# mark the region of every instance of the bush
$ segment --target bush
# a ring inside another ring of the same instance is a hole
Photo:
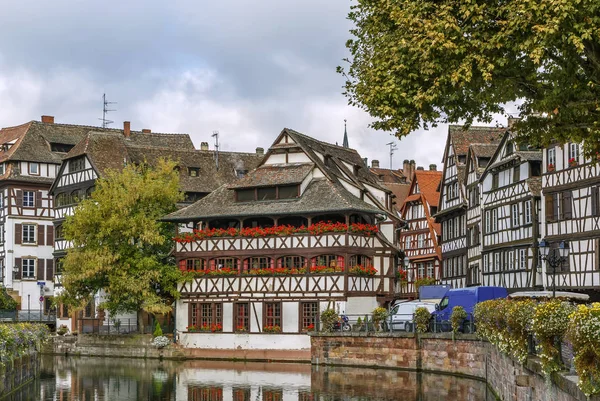
[[[551,300],[541,303],[536,307],[532,323],[532,331],[538,341],[541,353],[539,354],[544,373],[548,375],[562,368],[562,364],[559,345],[566,333],[569,325],[569,315],[574,311],[574,307],[571,303],[558,299],[551,299]]]
[[[170,340],[167,337],[163,336],[158,336],[153,339],[152,344],[158,348],[161,349],[169,345],[170,344]]]
[[[427,285],[435,285],[436,283],[436,279],[432,277],[423,277],[416,280],[414,286],[415,284],[415,290],[418,291],[419,287]]]
[[[49,330],[47,326],[43,324],[17,323],[13,324],[0,324],[0,367],[4,366],[5,363],[9,363],[15,358],[26,353],[31,350],[40,350],[42,343],[46,341],[49,336]]]
[[[567,332],[567,339],[572,343],[575,356],[574,362],[579,378],[578,386],[588,397],[593,394],[600,393],[600,367],[598,363],[600,359],[600,303],[594,303],[590,305],[580,305],[569,315],[570,323]]]
[[[376,307],[372,312],[372,320],[376,330],[380,330],[380,323],[385,321],[388,318],[389,314],[387,309],[382,307]]]
[[[57,329],[56,333],[61,336],[65,335],[68,331],[68,327],[66,325],[62,325]]]
[[[321,319],[322,325],[322,330],[320,331],[328,332],[332,332],[334,329],[335,324],[339,321],[339,316],[335,310],[333,309],[328,309],[321,313],[320,321]]]
[[[0,285],[0,310],[16,310],[17,308],[17,303],[13,298],[8,295],[4,286]]]
[[[451,322],[452,329],[453,333],[457,333],[462,325],[463,321],[468,317],[466,312],[464,308],[461,306],[457,306],[453,308],[450,320]]]
[[[158,337],[163,336],[163,332],[159,323],[157,319],[155,326],[155,328],[153,333],[153,337]]]
[[[415,311],[414,322],[417,333],[424,333],[428,331],[429,327],[429,323],[431,319],[431,314],[427,308],[423,307],[418,307]]]

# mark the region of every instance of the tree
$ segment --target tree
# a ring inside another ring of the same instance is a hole
[[[181,276],[170,254],[172,245],[170,240],[174,234],[172,225],[157,220],[176,209],[176,203],[183,198],[179,190],[179,177],[173,162],[162,160],[153,168],[129,164],[121,171],[109,171],[105,177],[96,181],[96,189],[89,198],[82,201],[63,225],[65,239],[73,244],[63,261],[63,280],[64,290],[60,298],[62,302],[77,308],[83,308],[97,292],[103,290],[106,294],[105,300],[99,307],[105,309],[112,315],[122,312],[138,311],[138,329],[143,330],[142,310],[153,314],[170,312],[173,300],[177,297],[177,281]]]
[[[350,103],[366,110],[376,119],[372,124],[373,128],[391,131],[400,138],[421,127],[426,128],[441,122],[465,122],[469,126],[474,120],[491,121],[492,113],[504,113],[504,104],[515,101],[520,103],[519,110],[522,120],[516,124],[519,140],[536,145],[546,145],[555,140],[561,142],[586,140],[587,153],[600,151],[600,3],[596,0],[558,0],[550,1],[528,0],[397,0],[359,0],[347,17],[356,25],[350,32],[354,37],[345,44],[352,54],[346,67],[338,67],[338,72],[346,76],[345,93]]]

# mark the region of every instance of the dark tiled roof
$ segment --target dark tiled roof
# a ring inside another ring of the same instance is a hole
[[[375,214],[381,214],[385,212],[352,195],[340,185],[323,178],[314,180],[309,184],[300,198],[289,200],[236,202],[234,190],[224,185],[204,198],[189,206],[168,215],[162,220],[171,221],[186,221],[228,217],[233,218],[251,216],[275,216],[312,214],[353,211]]]
[[[498,143],[489,143],[487,144],[475,143],[470,145],[472,150],[476,157],[491,158],[494,154],[498,146]]]
[[[541,177],[532,177],[534,178],[529,178],[526,180],[528,185],[529,189],[534,196],[539,196],[541,195],[542,183]]]
[[[251,172],[245,177],[233,183],[229,188],[243,188],[267,186],[293,184],[298,184],[302,182],[307,175],[311,172],[314,167],[314,163],[295,163],[297,164],[275,165],[263,165],[257,169]]]
[[[449,126],[449,133],[452,139],[453,148],[456,155],[466,155],[471,144],[488,144],[499,143],[507,129],[503,127],[492,127],[470,126],[467,130],[462,126],[454,125]]]

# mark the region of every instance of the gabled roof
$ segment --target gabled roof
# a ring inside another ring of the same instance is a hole
[[[467,159],[465,167],[465,171],[468,173],[464,175],[464,184],[467,185],[468,179],[468,174],[471,170],[471,165],[475,162],[475,172],[478,179],[481,175],[484,170],[485,170],[486,166],[482,167],[479,166],[478,159],[482,158],[491,159],[499,145],[495,143],[493,144],[471,144],[467,155]]]
[[[298,184],[302,182],[307,175],[311,172],[314,167],[314,163],[295,163],[284,165],[263,165],[247,174],[247,176],[231,184],[229,188],[244,188],[268,186],[281,185]]]
[[[531,161],[542,161],[542,150],[532,150],[522,151],[517,149],[516,146],[512,154],[502,160],[501,157],[504,148],[508,141],[514,141],[514,134],[510,131],[506,131],[496,149],[488,165],[481,175],[480,179],[483,180],[488,173],[506,164],[516,160]]]
[[[193,221],[214,218],[261,216],[276,216],[348,212],[353,211],[374,214],[385,214],[382,210],[363,201],[349,193],[344,187],[325,178],[313,180],[307,187],[302,196],[296,199],[265,201],[237,202],[235,198],[235,191],[226,185],[222,186],[202,199],[189,206],[168,215],[162,220],[169,221]]]

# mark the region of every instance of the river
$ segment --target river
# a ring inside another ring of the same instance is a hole
[[[120,359],[81,357],[61,357],[43,356],[41,362],[41,374],[39,379],[22,387],[1,401],[172,401],[322,401],[345,400],[367,401],[386,400],[419,401],[492,401],[494,397],[483,382],[454,376],[391,370],[339,367],[319,367],[306,364],[253,363],[210,361],[192,361],[180,362],[134,359]]]

